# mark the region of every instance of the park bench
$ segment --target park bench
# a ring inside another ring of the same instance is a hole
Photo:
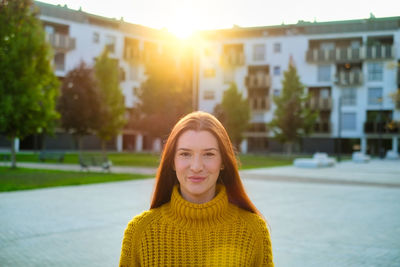
[[[106,171],[110,172],[112,164],[112,163],[106,156],[106,159],[103,155],[93,154],[89,154],[87,155],[80,155],[79,157],[79,161],[81,168],[81,170],[85,170],[89,171],[90,166],[91,167],[100,167],[105,171]]]
[[[57,151],[41,150],[39,154],[39,159],[41,162],[45,162],[47,160],[56,160],[59,162],[63,162],[65,154],[65,152],[61,151]]]
[[[11,161],[11,155],[7,154],[2,154],[0,157],[2,159],[3,165],[7,165],[7,163]]]
[[[333,158],[329,157],[327,153],[315,153],[312,158],[299,158],[294,160],[294,166],[302,168],[314,168],[327,167],[331,167],[335,165],[337,161]]]
[[[355,151],[357,152],[353,152],[352,157],[352,161],[356,163],[368,163],[370,160],[370,156],[359,151]]]

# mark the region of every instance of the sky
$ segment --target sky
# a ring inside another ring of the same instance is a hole
[[[245,27],[278,25],[283,24],[295,24],[300,20],[321,22],[337,20],[362,19],[369,18],[371,13],[376,17],[400,16],[400,0],[381,0],[377,1],[359,0],[304,0],[300,1],[286,0],[161,0],[40,0],[44,2],[55,4],[66,5],[70,8],[78,10],[80,8],[86,12],[107,17],[120,19],[122,17],[125,21],[158,29],[165,28],[181,37],[189,35],[196,30],[230,28],[234,25]]]

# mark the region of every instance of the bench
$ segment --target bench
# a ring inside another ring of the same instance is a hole
[[[395,160],[400,158],[400,157],[398,153],[398,152],[392,150],[388,150],[390,151],[387,151],[385,159],[386,157],[386,159]]]
[[[337,161],[333,158],[328,157],[328,154],[324,153],[315,153],[312,158],[299,158],[294,160],[294,166],[302,168],[314,168],[327,167],[331,167],[335,165]]]
[[[81,168],[81,170],[85,170],[89,171],[89,168],[92,167],[100,167],[105,171],[106,171],[110,172],[112,164],[112,162],[106,157],[105,159],[103,155],[80,155],[79,157],[79,161]]]
[[[371,159],[370,156],[358,151],[359,152],[353,152],[352,157],[352,161],[356,163],[368,163],[370,160]]]
[[[0,158],[2,159],[4,165],[6,165],[8,164],[6,163],[11,161],[11,155],[7,154],[2,154],[1,156],[0,154]]]
[[[65,152],[59,151],[55,151],[42,150],[39,154],[39,159],[41,162],[45,162],[47,160],[56,160],[59,162],[63,162],[65,154]]]

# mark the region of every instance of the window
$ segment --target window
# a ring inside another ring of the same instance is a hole
[[[265,53],[266,49],[265,44],[255,44],[253,48],[253,60],[256,61],[261,61],[265,60]]]
[[[281,51],[281,44],[279,43],[274,43],[273,48],[274,53],[280,53]]]
[[[227,69],[225,70],[224,71],[224,83],[230,83],[234,82],[234,73],[233,69]]]
[[[49,34],[54,34],[55,32],[55,30],[53,26],[49,25],[45,25],[45,26],[44,28],[46,33]]]
[[[139,66],[135,65],[130,65],[129,70],[129,80],[132,80],[133,81],[138,79],[139,73]]]
[[[355,88],[344,88],[342,92],[342,105],[345,106],[355,106],[356,104],[356,92]]]
[[[368,105],[380,105],[382,100],[382,88],[378,88],[380,87],[376,88],[368,88]]]
[[[93,35],[93,43],[99,43],[100,41],[100,34],[98,32],[94,32]]]
[[[341,129],[344,130],[356,130],[356,113],[352,112],[344,112],[346,113],[342,113],[341,125]]]
[[[65,54],[63,53],[56,53],[54,57],[55,70],[56,69],[58,71],[64,71],[65,69]]]
[[[318,68],[318,81],[321,82],[329,82],[331,79],[331,66],[329,65],[319,65]]]
[[[280,66],[274,66],[273,70],[273,74],[276,76],[280,75],[281,69],[280,71]]]
[[[383,65],[382,63],[378,63],[374,62],[376,63],[369,63],[368,66],[368,81],[382,81],[383,79]]]
[[[210,90],[205,90],[203,93],[203,99],[206,100],[213,100],[215,98],[215,94],[214,91]]]
[[[215,77],[215,69],[209,68],[211,69],[205,69],[204,72],[204,77],[208,78]]]
[[[321,99],[325,99],[329,98],[329,89],[325,88],[323,89],[321,89],[320,92],[320,97]]]
[[[114,53],[115,51],[116,37],[111,35],[107,35],[106,37],[105,44],[106,42],[106,47],[110,53]]]
[[[332,42],[322,42],[320,46],[322,50],[333,50],[335,48],[335,44]]]

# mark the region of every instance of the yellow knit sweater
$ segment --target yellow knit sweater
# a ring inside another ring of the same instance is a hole
[[[171,197],[171,201],[158,208],[147,211],[133,218],[128,225],[124,234],[120,262],[120,266],[273,266],[270,237],[264,221],[257,215],[239,208],[228,202],[226,191],[223,186],[218,187],[218,192],[215,198],[205,204],[196,204],[188,202],[181,197],[177,186],[175,186]]]

